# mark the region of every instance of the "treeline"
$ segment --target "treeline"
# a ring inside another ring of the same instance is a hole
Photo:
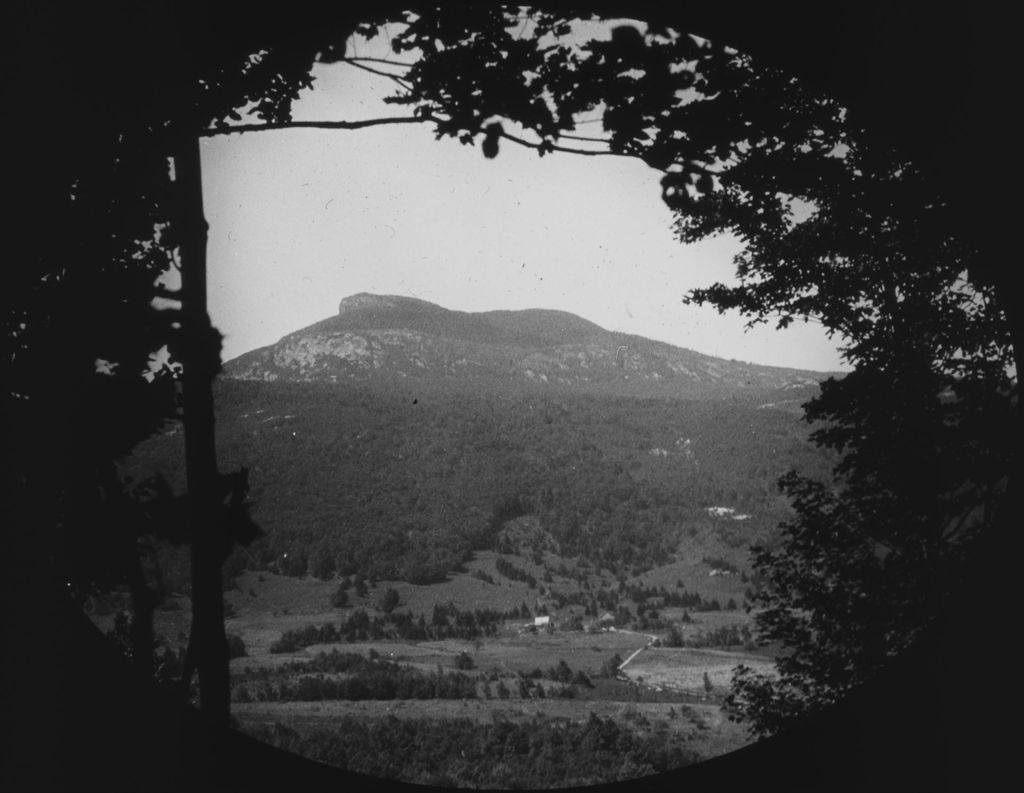
[[[748,625],[727,625],[708,631],[701,631],[684,641],[681,646],[694,648],[711,647],[734,647],[741,646],[747,650],[753,650],[758,646]]]
[[[374,777],[442,787],[541,789],[582,786],[629,780],[686,766],[698,759],[668,732],[640,734],[594,714],[583,724],[540,718],[524,723],[501,722],[483,725],[469,719],[399,719],[393,716],[369,723],[350,717],[341,717],[333,727],[298,731],[279,725],[247,725],[246,731],[258,740],[313,760]]]
[[[243,681],[232,686],[232,699],[237,702],[264,701],[390,700],[401,699],[472,699],[477,697],[477,678],[459,672],[438,670],[428,673],[378,657],[369,658],[353,653],[323,656],[314,666],[324,668],[320,673],[293,668],[282,671],[266,670],[264,674],[247,672]]]
[[[398,611],[372,616],[363,608],[354,609],[339,621],[288,629],[269,646],[272,654],[294,653],[312,645],[387,640],[425,641],[447,639],[471,640],[494,636],[504,622],[528,620],[534,615],[524,602],[518,608],[502,611],[491,609],[462,610],[450,603],[434,605],[429,619],[423,614],[414,617],[409,611]],[[611,625],[648,631],[668,630],[673,624],[662,617],[658,607],[680,607],[698,612],[724,609],[717,598],[706,599],[698,593],[624,584],[619,590],[603,588],[589,596],[579,591],[565,595],[551,590],[547,596],[554,608],[561,609],[567,605],[582,604],[586,614],[597,618],[602,609],[612,616]],[[563,629],[583,630],[583,618],[578,616],[562,624]],[[739,606],[731,597],[724,610],[736,610]],[[621,601],[626,599],[636,602],[635,611]],[[542,605],[536,613],[549,613],[548,605]],[[687,610],[682,617],[684,622],[691,621]],[[735,644],[747,643],[745,638]],[[594,629],[603,623],[595,622]]]
[[[741,574],[741,570],[734,564],[724,558],[708,555],[703,558],[703,562],[713,569],[736,575]],[[748,579],[744,573],[743,578],[743,583],[746,583]]]
[[[636,605],[636,619],[645,613],[654,614],[657,608],[674,607],[700,612],[709,611],[732,610],[739,607],[732,597],[724,607],[717,598],[706,599],[700,593],[683,590],[670,591],[664,587],[655,588],[623,583],[618,589],[602,587],[594,591],[579,590],[568,594],[552,589],[548,591],[546,596],[555,608],[559,610],[567,606],[576,605],[583,607],[585,616],[597,617],[606,612],[612,614],[618,624],[625,624],[635,617],[623,601],[633,601]]]
[[[591,689],[593,685],[588,676],[581,670],[573,671],[569,665],[564,660],[560,660],[556,666],[544,672],[537,668],[525,676],[532,679],[545,678],[558,682],[583,686]]]
[[[753,634],[748,625],[727,625],[708,631],[698,631],[695,635],[685,638],[678,624],[670,624],[667,637],[662,642],[663,646],[677,648],[681,647],[694,648],[724,648],[741,647],[748,651],[756,650],[759,646],[755,639]]]
[[[248,669],[234,677],[231,699],[235,702],[349,700],[441,699],[510,699],[576,698],[578,689],[594,687],[586,672],[573,669],[563,660],[545,672],[538,668],[529,673],[510,677],[495,670],[474,675],[439,668],[429,673],[382,657],[373,649],[366,655],[333,651],[320,653],[308,661],[290,662],[274,668]]]
[[[318,626],[312,624],[286,631],[269,648],[271,653],[278,654],[296,652],[310,645],[390,639],[399,639],[417,641],[448,639],[471,640],[495,635],[503,621],[528,617],[530,613],[524,604],[517,609],[502,611],[490,609],[461,610],[449,603],[435,605],[429,622],[422,613],[417,617],[406,611],[394,611],[382,616],[371,616],[363,609],[356,609],[336,623],[331,622]]]
[[[638,585],[626,585],[623,589],[624,594],[630,599],[645,606],[668,607],[682,608],[697,611],[718,611],[723,610],[723,606],[717,598],[706,599],[698,593],[689,591],[679,582],[675,591],[671,591],[663,587],[645,587]],[[730,599],[724,608],[729,611],[738,607],[734,600]]]
[[[499,555],[495,561],[496,571],[509,580],[525,582],[531,588],[537,588],[537,581],[536,577]]]

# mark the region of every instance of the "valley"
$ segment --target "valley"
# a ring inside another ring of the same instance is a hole
[[[529,567],[529,557],[482,552],[444,583],[418,586],[398,581],[377,581],[342,608],[329,606],[339,582],[250,571],[240,574],[225,597],[229,608],[228,633],[241,639],[246,654],[232,661],[232,714],[239,728],[261,739],[318,759],[330,760],[316,737],[361,725],[358,729],[394,729],[396,719],[418,732],[445,733],[468,721],[482,730],[586,730],[607,723],[615,741],[634,741],[639,749],[673,763],[647,768],[602,761],[599,780],[623,779],[664,770],[733,751],[750,741],[744,727],[728,720],[722,704],[732,670],[739,662],[765,671],[771,668],[770,649],[751,645],[716,646],[723,631],[748,626],[751,617],[740,609],[695,611],[678,607],[653,608],[643,624],[622,614],[643,612],[642,580],[628,580],[615,608],[619,617],[574,619],[578,609],[550,610],[550,623],[538,629],[535,616],[499,620],[490,636],[398,638],[385,622],[381,635],[314,643],[283,652],[276,646],[284,635],[312,626],[343,625],[361,611],[373,619],[388,620],[381,604],[390,589],[399,593],[393,614],[407,614],[435,625],[438,608],[511,610],[544,600],[529,583],[498,578],[491,585],[476,576],[494,572],[499,557]],[[463,678],[470,688],[457,696],[439,690],[374,691],[375,667],[398,669],[401,679],[425,680],[433,687],[439,675]],[[684,577],[691,583],[673,589],[690,592],[713,580],[719,596],[743,597],[740,579],[724,583],[700,570],[676,564],[654,572],[656,577]],[[180,645],[188,629],[189,600],[180,593],[169,600],[177,608],[158,611],[156,629],[169,645]],[[450,767],[447,758],[437,757],[432,768],[409,769],[400,755],[377,744],[377,752],[392,752],[390,777],[422,782]],[[308,680],[360,679],[367,688],[326,692]],[[344,767],[375,775],[381,770],[351,747]],[[684,647],[664,647],[671,625],[678,626]],[[113,612],[93,617],[105,631],[114,628]],[[532,762],[529,748],[504,759],[517,764]],[[572,582],[554,575],[551,586],[569,590]],[[663,743],[678,753],[670,756],[652,750]],[[562,561],[549,555],[544,562],[556,568]]]
[[[834,462],[809,440],[798,406],[818,388],[810,373],[726,362],[647,340],[629,341],[564,312],[491,312],[470,316],[408,299],[361,295],[342,301],[340,314],[227,364],[215,390],[218,457],[222,473],[246,469],[247,513],[260,529],[256,540],[236,547],[224,565],[227,634],[232,637],[232,713],[239,728],[276,746],[363,773],[430,784],[554,787],[634,778],[699,761],[743,746],[750,738],[722,709],[733,669],[740,663],[770,675],[778,648],[761,646],[752,630],[751,598],[760,583],[750,565],[750,547],[772,545],[778,524],[792,514],[775,481],[790,468],[824,475]],[[188,638],[189,578],[185,548],[161,547],[156,556],[165,598],[154,619],[166,675],[173,678]],[[157,474],[176,492],[184,491],[183,432],[173,423],[134,451],[125,472],[139,481]],[[94,621],[109,633],[126,630],[117,593],[89,604]]]

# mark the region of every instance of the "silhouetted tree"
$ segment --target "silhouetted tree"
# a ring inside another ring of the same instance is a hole
[[[379,605],[380,609],[387,614],[393,611],[401,602],[399,593],[394,588],[388,588],[382,597]]]
[[[458,5],[416,9],[416,13],[369,12],[359,21],[337,11],[310,34],[256,12],[214,28],[190,5],[133,51],[139,68],[115,81],[125,95],[160,97],[138,120],[111,108],[109,124],[99,120],[83,146],[85,171],[69,164],[47,205],[73,229],[41,263],[17,273],[31,299],[5,310],[5,343],[15,358],[30,349],[37,364],[22,371],[8,397],[17,423],[26,418],[17,448],[28,456],[31,475],[21,494],[36,526],[70,525],[70,500],[52,498],[54,468],[44,458],[55,451],[107,486],[114,447],[100,431],[102,453],[92,458],[75,439],[84,426],[67,407],[66,392],[110,375],[135,381],[155,341],[168,342],[173,360],[181,362],[193,548],[194,641],[204,709],[226,724],[228,684],[219,569],[234,539],[227,534],[213,442],[211,381],[217,370],[219,341],[205,310],[205,242],[198,137],[292,126],[353,129],[387,123],[424,123],[496,157],[506,141],[538,150],[634,156],[663,173],[663,198],[678,214],[677,233],[683,242],[732,231],[746,244],[737,262],[739,285],[694,291],[690,299],[740,311],[754,322],[815,320],[844,338],[853,374],[827,384],[807,415],[824,423],[815,438],[844,455],[832,484],[787,477],[781,485],[798,510],[778,551],[759,554],[756,572],[763,575],[761,631],[790,647],[779,684],[741,676],[736,707],[767,732],[777,727],[777,714],[801,712],[831,701],[918,634],[960,568],[969,537],[990,521],[1008,470],[1008,444],[1019,428],[1010,338],[1020,339],[1020,319],[1007,313],[1005,274],[980,259],[976,244],[955,238],[955,212],[914,165],[888,150],[864,144],[840,104],[810,92],[788,76],[723,46],[652,24],[641,30],[617,24],[608,40],[579,41],[567,16],[514,9]],[[384,21],[401,21],[392,49],[415,59],[410,66],[387,65],[399,90],[391,103],[411,108],[411,116],[355,122],[292,122],[289,110],[317,60],[373,69],[345,49],[349,34],[381,35]],[[149,312],[155,277],[175,254],[182,270],[180,333]],[[113,246],[105,223],[113,210],[137,213],[142,231],[123,234]],[[112,203],[109,173],[118,166],[138,183]],[[582,141],[576,125],[599,111],[604,133]],[[123,449],[158,426],[150,415],[121,437]],[[24,374],[53,359],[71,362],[36,383]],[[744,693],[768,695],[766,707],[744,711]],[[838,661],[852,651],[853,674],[840,679]],[[124,168],[135,145],[144,167]],[[156,328],[150,336],[125,333],[141,327]],[[240,123],[243,106],[259,123]],[[168,155],[174,159],[174,180],[164,171]]]
[[[29,154],[59,144],[49,111],[21,92],[27,85],[14,81],[10,101],[28,108],[41,129],[12,144],[21,152],[8,171],[9,194],[18,196],[7,213],[8,245],[17,252],[0,300],[0,358],[3,362],[5,534],[12,545],[3,554],[14,561],[12,583],[24,577],[25,594],[42,585],[81,597],[127,584],[134,604],[130,630],[134,663],[145,673],[153,673],[152,613],[163,594],[151,551],[153,537],[174,534],[170,493],[157,482],[132,481],[116,466],[138,442],[158,431],[176,412],[174,374],[150,360],[171,335],[172,314],[152,307],[162,290],[155,280],[171,263],[171,249],[159,230],[168,221],[166,162],[149,151],[144,130],[118,128],[119,112],[136,97],[108,96],[90,127],[43,162]],[[106,80],[97,64],[84,61],[78,78]],[[83,100],[78,97],[64,109],[76,114]]]

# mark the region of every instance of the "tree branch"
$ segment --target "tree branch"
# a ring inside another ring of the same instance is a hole
[[[251,132],[298,129],[353,130],[391,124],[416,124],[442,121],[436,117],[431,115],[371,119],[360,121],[304,121],[272,122],[256,124],[240,124],[218,128],[209,128],[199,132],[199,137],[214,137]],[[631,158],[640,158],[636,154],[606,150],[585,150],[551,144],[549,151],[589,156],[615,156]],[[502,131],[501,137],[526,148],[537,150],[542,148],[543,143],[534,143]]]
[[[153,286],[154,297],[167,300],[178,301],[180,302],[182,298],[181,289],[176,289],[172,290],[161,284]]]
[[[581,136],[566,133],[558,136],[561,138],[581,141],[603,143],[607,144],[608,140],[605,138]]]
[[[241,124],[217,128],[210,128],[199,132],[199,137],[216,137],[239,133],[299,129],[352,130],[390,124],[415,124],[441,121],[437,117],[430,115],[416,117],[412,116],[382,118],[359,121],[304,121],[272,122],[257,124]],[[559,152],[589,156],[618,156],[636,158],[634,154],[607,151],[592,151],[556,145],[552,144],[550,150]],[[502,131],[501,136],[521,146],[537,150],[541,149],[542,143],[533,143]]]
[[[357,61],[379,63],[406,68],[410,68],[416,64],[389,60],[389,59],[378,58],[370,57],[354,56],[352,57],[347,57],[342,59],[343,62],[352,62]]]
[[[549,151],[553,151],[590,156],[618,156],[635,158],[637,156],[631,154],[616,152],[608,150],[600,151],[583,150],[551,144]],[[538,150],[542,148],[543,143],[533,143],[503,131],[500,136],[524,147]]]
[[[303,121],[273,122],[258,124],[242,124],[218,128],[212,128],[200,131],[199,137],[214,137],[238,133],[294,129],[298,128],[352,130],[388,124],[407,124],[422,123],[437,120],[431,116],[415,117],[407,116],[372,119],[361,121]]]
[[[341,63],[363,70],[372,74],[390,79],[397,83],[400,87],[407,91],[412,91],[411,87],[403,78],[398,75],[391,74],[356,62],[357,59],[342,59]]]

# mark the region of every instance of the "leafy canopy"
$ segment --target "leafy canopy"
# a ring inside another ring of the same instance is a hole
[[[780,545],[756,557],[767,581],[758,622],[765,638],[782,640],[789,650],[776,681],[741,674],[733,694],[737,712],[768,733],[791,717],[833,701],[914,637],[944,598],[972,533],[990,521],[1012,456],[1005,427],[1015,415],[1016,379],[1006,319],[975,246],[957,237],[949,205],[913,165],[893,152],[869,146],[838,103],[808,91],[797,81],[726,47],[660,26],[582,19],[549,11],[474,5],[370,15],[361,26],[340,18],[313,33],[277,30],[269,20],[241,24],[229,43],[196,40],[199,81],[185,86],[160,63],[161,47],[149,41],[154,84],[164,86],[171,100],[93,144],[103,167],[67,166],[54,209],[73,231],[31,266],[19,270],[19,302],[5,306],[4,345],[17,364],[8,402],[27,415],[24,427],[39,428],[63,407],[60,377],[32,378],[72,340],[72,383],[99,382],[98,358],[115,374],[137,378],[161,340],[173,342],[173,323],[158,321],[151,309],[155,278],[173,254],[176,208],[167,188],[165,134],[185,123],[199,135],[241,131],[243,109],[267,127],[291,125],[290,104],[310,82],[313,63],[337,61],[382,73],[400,88],[391,103],[412,111],[401,123],[423,123],[495,157],[506,140],[547,153],[637,157],[662,173],[663,199],[677,214],[676,234],[685,242],[728,231],[746,243],[736,263],[738,283],[693,291],[690,300],[740,312],[751,322],[817,321],[842,339],[854,373],[827,385],[807,409],[819,442],[844,454],[831,482],[783,479],[795,511]],[[345,44],[351,32],[389,36],[398,61],[374,64],[353,55]],[[155,421],[144,417],[125,435],[94,433],[113,456],[152,429]],[[106,186],[109,171],[120,173],[128,187]],[[106,234],[115,208],[121,232]]]
[[[444,10],[414,14],[392,42],[395,52],[420,54],[402,76],[404,90],[391,100],[434,124],[437,133],[472,143],[482,134],[483,154],[494,157],[503,138],[536,148],[540,154],[565,150],[636,157],[662,172],[663,200],[677,212],[676,233],[682,243],[731,232],[746,245],[736,261],[738,284],[694,290],[688,300],[742,313],[750,323],[814,321],[842,339],[853,374],[828,382],[806,408],[818,443],[843,454],[831,482],[813,481],[792,473],[779,482],[795,509],[777,547],[758,551],[756,565],[767,581],[758,598],[761,638],[784,643],[778,679],[741,672],[731,698],[735,713],[766,733],[836,700],[914,640],[948,598],[975,533],[993,520],[1012,457],[1007,429],[1014,417],[1016,380],[1009,325],[976,247],[958,237],[950,205],[917,168],[898,153],[870,145],[837,102],[809,91],[797,81],[722,46],[657,26],[620,24],[588,39],[582,23],[545,12],[502,11],[491,8],[456,16]],[[598,122],[602,132],[594,138],[575,134],[582,123]]]
[[[1007,320],[976,246],[957,236],[955,217],[939,189],[899,153],[871,144],[838,102],[810,91],[797,80],[723,46],[658,25],[568,16],[545,10],[475,6],[422,9],[360,26],[363,37],[388,36],[395,59],[363,59],[338,42],[313,57],[377,71],[399,87],[390,103],[411,109],[411,120],[432,125],[437,137],[452,136],[494,158],[506,141],[548,153],[636,157],[662,173],[663,200],[676,212],[675,232],[682,243],[730,232],[745,244],[736,261],[737,283],[693,290],[687,300],[741,313],[750,323],[815,321],[840,339],[853,373],[828,383],[806,406],[818,443],[843,455],[831,481],[814,481],[790,473],[779,482],[795,510],[776,547],[760,549],[755,562],[766,583],[759,596],[761,638],[782,642],[787,650],[775,679],[740,673],[731,696],[735,714],[772,733],[790,719],[833,702],[914,639],[946,600],[974,535],[993,517],[1011,462],[1008,427],[1015,410],[1016,376]],[[281,111],[256,102],[256,114],[268,119]]]

